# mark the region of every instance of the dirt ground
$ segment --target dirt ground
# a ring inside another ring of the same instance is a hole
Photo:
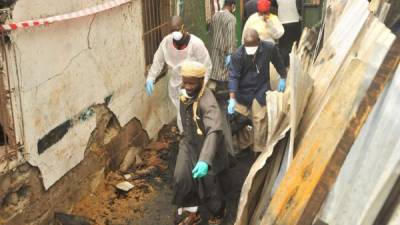
[[[174,216],[176,212],[176,207],[171,204],[172,194],[172,178],[178,147],[179,136],[177,135],[176,128],[169,126],[165,126],[160,132],[158,140],[151,143],[148,148],[141,155],[143,160],[143,164],[137,168],[133,168],[129,173],[121,174],[117,172],[109,172],[107,176],[100,184],[97,190],[92,194],[85,198],[74,207],[72,214],[78,216],[88,219],[91,224],[102,225],[167,225],[174,224]],[[235,167],[231,168],[227,173],[226,179],[223,182],[226,188],[228,209],[225,224],[229,225],[234,223],[241,187],[253,161],[254,156],[250,155],[239,160]],[[134,185],[133,189],[126,193],[119,191],[115,186],[120,182],[126,180]],[[203,219],[203,221],[207,221],[207,213],[205,209],[200,208]],[[130,174],[131,178],[125,179],[123,175]]]

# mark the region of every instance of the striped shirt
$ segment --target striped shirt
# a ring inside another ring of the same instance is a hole
[[[236,19],[232,13],[227,10],[223,10],[216,13],[213,17],[211,23],[211,35],[212,39],[211,54],[211,58],[213,66],[212,71],[209,78],[218,81],[228,81],[228,71],[225,65],[225,57],[230,54],[234,52],[236,48],[236,31],[235,33],[236,25]]]

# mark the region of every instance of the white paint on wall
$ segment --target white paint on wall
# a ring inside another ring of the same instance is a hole
[[[81,120],[75,120],[80,114],[95,104],[103,104],[106,97],[111,96],[109,107],[116,116],[122,126],[135,117],[140,120],[152,138],[162,125],[171,121],[176,112],[168,100],[166,79],[162,79],[156,86],[155,96],[147,97],[144,90],[145,72],[141,1],[133,0],[133,2],[93,16],[54,24],[44,27],[15,31],[10,34],[15,51],[11,47],[10,52],[10,76],[16,89],[14,96],[20,96],[21,100],[15,102],[15,107],[18,141],[24,145],[28,162],[40,169],[46,190],[70,170],[82,161],[88,140],[96,125],[94,116]],[[18,0],[13,13],[13,20],[18,21],[55,15],[73,11],[99,4],[99,1],[89,0],[72,0],[68,1],[56,0]],[[41,154],[38,153],[38,141],[55,128],[70,119],[74,119],[73,125],[64,137]]]

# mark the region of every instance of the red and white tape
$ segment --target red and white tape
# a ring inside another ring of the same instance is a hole
[[[43,18],[35,20],[31,20],[20,22],[0,25],[0,32],[5,31],[14,30],[24,28],[34,27],[38,26],[47,25],[52,23],[57,22],[74,19],[91,15],[108,10],[132,1],[133,0],[112,0],[99,5],[95,6],[74,12],[66,14],[54,16],[46,18]]]

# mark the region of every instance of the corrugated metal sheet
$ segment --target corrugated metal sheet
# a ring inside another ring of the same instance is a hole
[[[395,36],[374,16],[368,10],[368,2],[363,0],[348,1],[340,18],[332,22],[332,31],[324,45],[315,62],[311,61],[309,55],[313,53],[306,48],[298,50],[304,62],[306,70],[314,80],[314,88],[298,130],[292,131],[296,156],[287,173],[278,187],[270,202],[264,195],[271,181],[263,165],[274,165],[275,162],[267,162],[268,158],[266,153],[261,155],[251,170],[258,167],[259,174],[250,173],[248,180],[254,177],[253,186],[246,182],[242,193],[250,193],[246,199],[241,199],[249,208],[242,210],[239,206],[239,212],[236,224],[274,224],[278,225],[311,224],[319,210],[331,187],[346,157],[377,100],[389,79],[395,72],[399,59],[399,40],[395,40]],[[296,129],[297,119],[292,119],[291,129]],[[261,205],[269,207],[260,215],[259,210]],[[350,221],[342,220],[340,224],[355,224]],[[313,46],[308,40],[300,43]],[[266,177],[263,184],[261,176]],[[299,108],[292,105],[292,110]],[[258,189],[262,194],[256,195]],[[293,118],[297,113],[292,113]],[[364,214],[370,216],[374,214]],[[364,213],[361,209],[360,214]]]
[[[400,68],[398,68],[395,77],[379,100],[348,155],[335,184],[321,212],[321,219],[325,222],[331,225],[340,225],[344,224],[361,225],[373,224],[374,220],[383,204],[394,183],[392,179],[397,179],[398,173],[393,172],[400,167],[400,90]]]

